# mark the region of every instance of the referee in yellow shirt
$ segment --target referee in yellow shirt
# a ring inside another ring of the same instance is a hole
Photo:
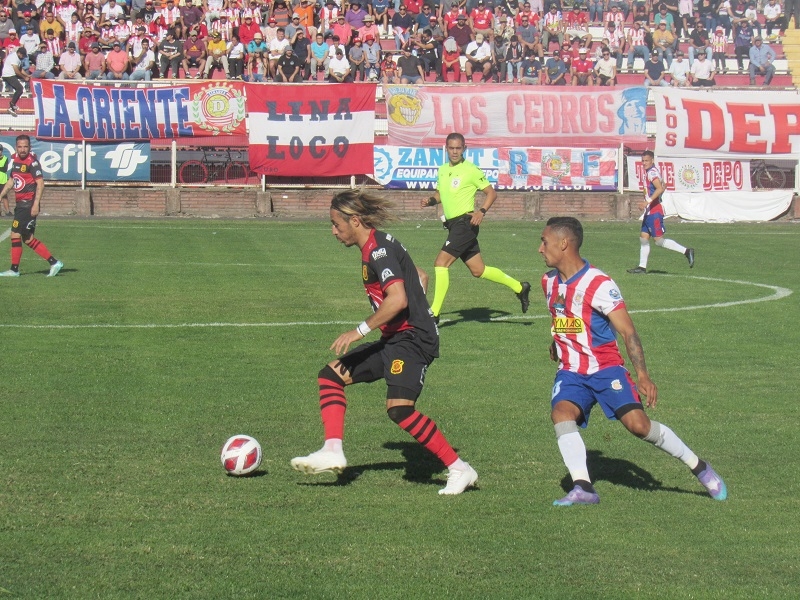
[[[423,208],[441,203],[446,221],[445,225],[449,232],[447,240],[435,260],[435,285],[434,298],[431,307],[437,324],[442,306],[449,287],[449,267],[459,258],[465,263],[474,277],[478,277],[502,284],[514,291],[521,303],[523,313],[528,312],[530,283],[518,281],[496,268],[484,265],[477,238],[480,224],[497,197],[497,193],[486,178],[483,171],[463,157],[466,146],[464,135],[453,132],[445,139],[449,162],[438,169],[437,191],[428,199],[421,202]],[[484,191],[485,199],[481,208],[475,211],[475,195],[478,190]]]

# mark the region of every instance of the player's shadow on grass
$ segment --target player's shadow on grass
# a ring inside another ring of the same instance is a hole
[[[522,324],[528,326],[533,325],[530,321],[521,323],[513,320],[514,314],[508,312],[486,307],[474,307],[444,314],[438,328],[448,327],[455,325],[461,322],[492,322],[492,319],[502,318],[505,320],[493,322],[503,324],[512,323],[516,325]]]
[[[400,450],[404,461],[392,461],[349,466],[333,481],[308,482],[302,485],[337,486],[343,486],[348,485],[357,479],[366,471],[397,471],[404,470],[403,480],[415,483],[442,486],[446,485],[446,476],[435,477],[446,470],[440,461],[418,443],[414,442],[387,442],[382,446],[389,450]]]
[[[68,273],[73,272],[78,272],[78,269],[74,268],[62,268],[59,272],[58,276]],[[40,270],[35,272],[34,274],[39,275],[41,274],[45,276],[49,274],[49,267]]]
[[[654,477],[649,471],[627,460],[604,456],[601,451],[591,450],[587,452],[587,465],[594,482],[605,481],[617,485],[645,491],[663,491],[704,496],[705,492],[689,490],[672,486],[664,486],[662,482]],[[565,476],[561,482],[562,489],[567,492],[571,490],[573,486],[570,476]]]

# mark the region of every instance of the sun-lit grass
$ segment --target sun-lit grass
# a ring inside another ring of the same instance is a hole
[[[668,235],[698,250],[695,270],[678,254],[653,248],[648,276],[626,275],[638,259],[637,223],[586,223],[585,257],[617,279],[637,325],[661,400],[652,417],[669,425],[725,477],[731,498],[723,503],[711,500],[684,466],[595,413],[584,435],[602,504],[595,507],[554,508],[567,480],[548,415],[554,366],[547,359],[549,328],[538,280],[545,269],[536,251],[542,222],[485,222],[480,237],[486,262],[533,284],[531,310],[524,317],[513,294],[501,286],[473,279],[461,264],[454,265],[441,328],[441,358],[431,366],[419,404],[480,474],[479,489],[449,499],[437,495],[446,471],[385,416],[382,383],[351,387],[344,445],[350,466],[343,476],[306,477],[289,469],[289,458],[317,449],[322,442],[315,374],[333,356],[327,349],[338,334],[362,321],[369,309],[360,280],[358,251],[338,245],[325,222],[170,220],[42,220],[36,233],[66,265],[58,278],[45,278],[46,264],[26,248],[19,280],[0,280],[3,353],[0,363],[0,598],[625,598],[792,598],[797,595],[800,505],[796,475],[800,437],[798,331],[800,233],[794,224],[714,225],[668,224]],[[264,463],[254,478],[227,478],[218,460],[221,444],[236,432],[254,435],[264,447]],[[390,228],[428,272],[445,235],[437,221],[410,221]],[[780,293],[761,284],[793,291],[785,298],[754,303]],[[0,265],[8,259],[8,240],[0,243]]]

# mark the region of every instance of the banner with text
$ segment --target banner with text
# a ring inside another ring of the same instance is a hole
[[[38,158],[42,167],[45,181],[81,181],[85,164],[86,181],[99,182],[117,182],[150,181],[150,143],[102,143],[86,144],[85,151],[80,143],[42,141],[31,137],[31,150]],[[15,136],[0,136],[0,145],[8,156],[15,154]]]
[[[673,192],[708,192],[751,191],[750,166],[749,161],[733,160],[714,160],[695,158],[676,158],[674,159],[658,159],[656,165],[660,170],[665,190]],[[628,183],[627,190],[644,190],[644,170],[639,156],[627,156]]]
[[[250,147],[249,155],[251,168],[262,175],[282,177],[294,176],[313,177],[326,177],[372,173],[373,163],[376,85],[360,84],[255,86],[247,87],[247,107],[250,125],[249,139]]]
[[[656,110],[657,132],[655,153],[660,156],[691,156],[739,158],[765,155],[795,157],[800,153],[800,96],[797,91],[771,90],[714,90],[713,92],[675,88],[652,88]]]
[[[36,124],[35,136],[40,139],[79,141],[148,141],[152,139],[220,135],[246,135],[244,89],[243,82],[211,82],[160,87],[130,87],[92,86],[35,79],[32,83]]]
[[[447,135],[452,132],[463,133],[469,145],[490,146],[550,147],[555,143],[575,147],[617,146],[622,142],[646,142],[647,87],[611,88],[512,86],[481,84],[454,87],[390,85],[384,87],[387,108],[389,144],[401,146],[443,146]]]
[[[617,149],[599,149],[595,150],[554,148],[498,148],[499,168],[498,185],[506,189],[545,190],[563,191],[568,190],[603,191],[617,191]]]
[[[468,147],[464,154],[465,159],[477,165],[496,189],[548,190],[557,191],[616,191],[617,179],[616,150],[533,149],[529,148],[476,148]],[[431,190],[436,188],[439,167],[449,160],[443,147],[433,148],[381,145],[374,148],[374,179],[388,189],[408,189]],[[512,178],[511,169],[518,174]]]

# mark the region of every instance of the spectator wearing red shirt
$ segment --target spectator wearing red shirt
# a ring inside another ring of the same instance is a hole
[[[248,15],[245,16],[243,24],[239,28],[239,38],[242,44],[246,46],[254,39],[256,33],[261,33],[261,29],[258,23],[255,22],[252,16]]]
[[[587,59],[588,49],[582,46],[579,51],[579,57],[572,61],[571,71],[572,77],[571,85],[582,86],[594,86],[594,70],[592,61]]]
[[[491,10],[486,7],[484,0],[478,0],[476,8],[471,11],[470,16],[470,25],[475,34],[480,33],[488,40],[493,40],[494,35],[494,16]]]

